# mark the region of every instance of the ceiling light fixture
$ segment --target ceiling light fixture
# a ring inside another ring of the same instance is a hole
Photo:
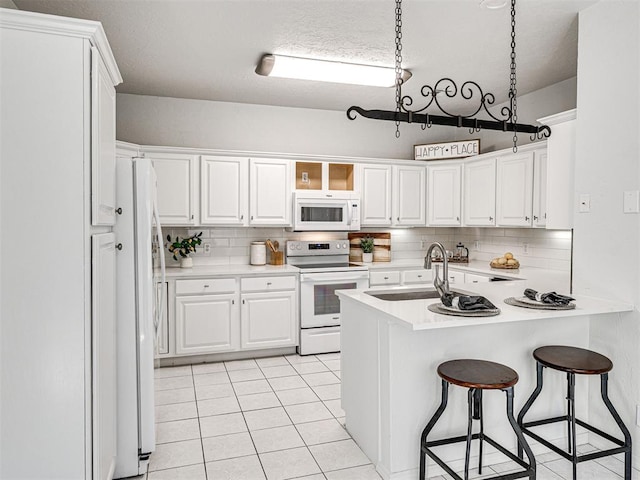
[[[508,0],[480,0],[480,6],[489,9],[499,9],[503,8],[508,4]]]
[[[400,136],[399,126],[401,122],[421,124],[423,130],[434,125],[442,125],[469,128],[470,133],[478,132],[483,129],[513,132],[513,151],[517,152],[517,132],[530,133],[532,140],[547,138],[551,135],[551,128],[546,125],[537,126],[517,123],[516,55],[515,48],[515,8],[516,0],[511,0],[511,34],[509,106],[501,107],[499,117],[494,116],[487,108],[495,103],[495,96],[491,93],[484,93],[476,82],[466,81],[459,87],[451,78],[443,78],[437,81],[434,86],[424,85],[421,89],[421,95],[427,99],[427,104],[419,109],[412,110],[408,109],[414,102],[411,96],[402,96],[402,86],[404,82],[401,75],[402,53],[402,0],[396,0],[395,17],[396,47],[395,52],[396,90],[395,94],[396,106],[395,111],[381,110],[366,110],[356,106],[350,107],[346,112],[349,119],[354,120],[358,114],[366,118],[393,121],[396,125],[396,139]],[[443,100],[456,97],[459,93],[463,100],[468,101],[473,99],[476,93],[480,104],[474,105],[473,113],[466,115],[456,115],[448,112],[442,105]],[[443,115],[433,115],[426,112],[427,108],[434,104]],[[489,119],[472,118],[480,112],[489,115]]]
[[[370,86],[385,87],[393,87],[396,82],[396,72],[394,68],[349,63],[279,55],[266,54],[261,59],[255,71],[258,75],[286,78]],[[404,83],[411,77],[411,72],[402,69],[401,76]]]

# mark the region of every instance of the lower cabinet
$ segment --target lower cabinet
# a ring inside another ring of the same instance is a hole
[[[428,285],[432,284],[433,278],[433,270],[421,269],[401,270],[392,270],[372,271],[371,270],[369,280],[371,288],[391,286]]]
[[[276,347],[293,346],[297,345],[296,296],[296,291],[286,291],[282,292],[248,293],[241,294],[241,336],[240,349],[256,349]]]
[[[298,332],[297,279],[295,275],[259,277],[252,276],[205,279],[179,279],[168,287],[169,295],[174,295],[167,301],[169,318],[165,329],[160,324],[158,356],[164,358],[174,356],[210,354],[294,346],[298,345]],[[162,284],[158,282],[157,287],[160,294]]]
[[[196,354],[225,352],[237,350],[239,345],[239,332],[240,328],[238,310],[236,302],[237,294],[227,294],[208,295],[194,296],[176,296],[176,354]]]

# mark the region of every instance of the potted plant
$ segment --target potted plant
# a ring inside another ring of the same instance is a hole
[[[363,258],[363,262],[368,263],[372,262],[373,259],[374,241],[373,237],[369,236],[361,238],[360,242],[360,246],[363,252],[362,256]]]
[[[167,235],[168,246],[167,247],[168,251],[172,254],[174,260],[179,261],[182,268],[189,268],[193,266],[193,261],[189,254],[196,251],[196,246],[201,245],[202,241],[200,237],[202,236],[202,232],[198,233],[191,236],[191,237],[180,239],[178,235],[172,242],[170,235]]]

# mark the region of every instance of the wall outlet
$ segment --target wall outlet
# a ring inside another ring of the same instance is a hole
[[[308,184],[310,183],[309,179],[309,175],[308,172],[302,172],[301,177],[301,182],[304,184]]]
[[[473,249],[477,251],[480,249],[480,242],[479,240],[475,240],[473,244]]]
[[[424,249],[426,248],[426,242],[425,240],[421,240],[421,247],[419,248]]]
[[[525,255],[528,255],[529,253],[529,244],[527,243],[523,243],[523,249],[522,253]]]
[[[204,254],[210,254],[211,252],[211,244],[207,242],[204,242],[203,245],[203,250]]]

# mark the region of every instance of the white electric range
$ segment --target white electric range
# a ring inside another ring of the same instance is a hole
[[[331,240],[329,241],[288,241],[286,247],[287,263],[300,268],[300,339],[299,354],[304,355],[340,351],[340,301],[335,294],[336,290],[368,288],[369,268],[349,262],[349,242],[345,240]]]

